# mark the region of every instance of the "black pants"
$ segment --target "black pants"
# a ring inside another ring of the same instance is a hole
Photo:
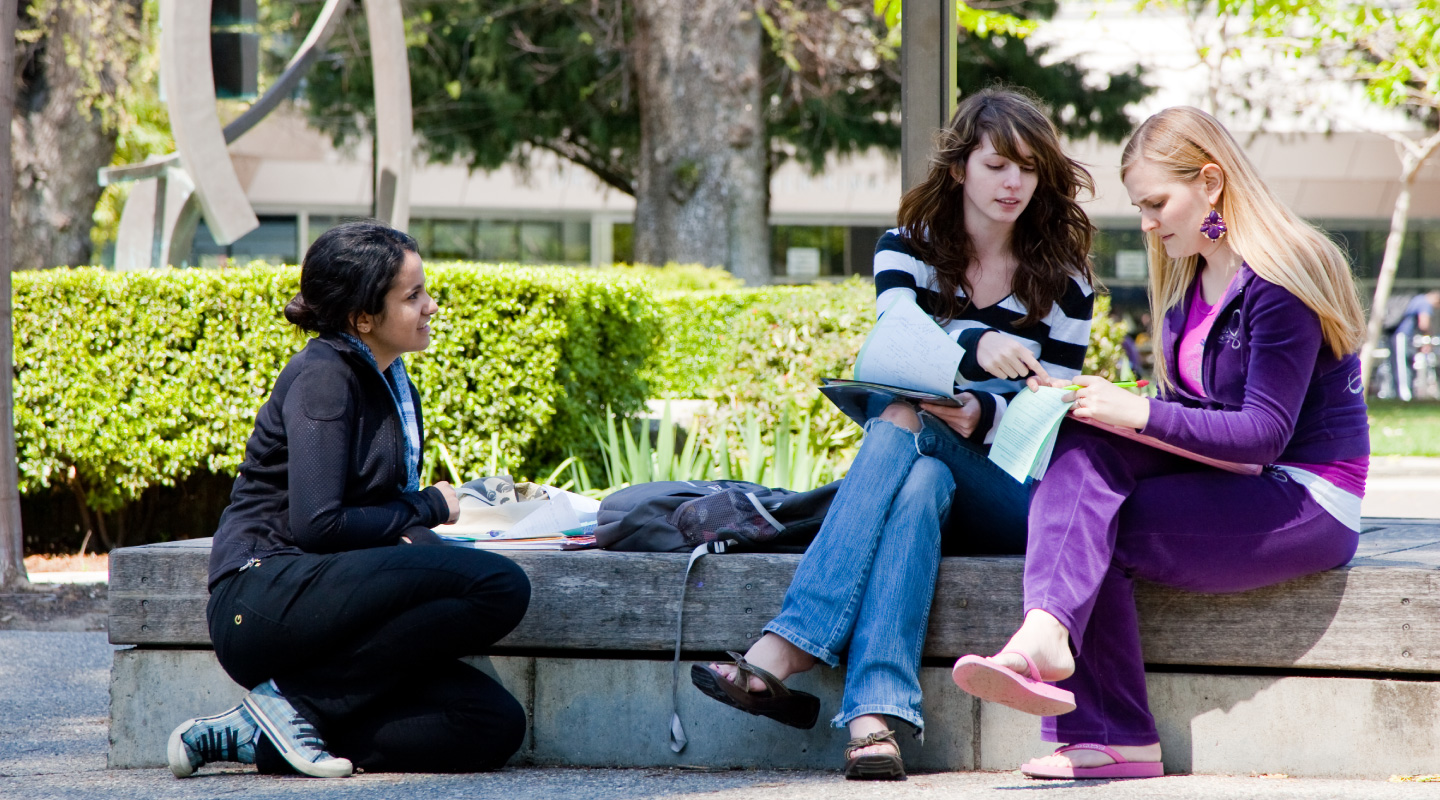
[[[496,681],[457,659],[481,653],[512,630],[524,615],[529,599],[529,579],[514,562],[492,553],[453,547],[401,545],[326,555],[275,556],[223,580],[214,588],[207,610],[211,636],[219,662],[232,678],[248,689],[270,679],[326,741],[329,751],[369,771],[466,772],[499,768],[521,746],[526,715],[520,704]],[[263,746],[256,762],[264,762],[271,749]]]

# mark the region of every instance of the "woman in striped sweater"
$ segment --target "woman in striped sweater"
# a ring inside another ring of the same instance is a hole
[[[847,665],[844,699],[831,723],[848,727],[852,738],[845,752],[847,778],[900,779],[905,775],[892,720],[905,721],[920,736],[923,726],[918,670],[942,546],[948,552],[1023,553],[1029,490],[986,460],[989,444],[1010,400],[1032,374],[1043,380],[1079,375],[1088,342],[1093,296],[1088,256],[1093,229],[1075,198],[1092,187],[1088,172],[1062,152],[1057,130],[1032,99],[1008,90],[984,90],[964,100],[947,127],[938,133],[928,177],[902,197],[898,227],[881,237],[874,260],[878,311],[882,314],[900,304],[915,304],[949,335],[954,345],[923,356],[958,361],[954,391],[959,408],[896,403],[867,424],[864,442],[819,534],[798,569],[781,612],[744,656],[732,654],[735,662],[694,667],[691,678],[704,693],[735,707],[804,729],[815,725],[819,699],[786,688],[781,681],[820,662]]]

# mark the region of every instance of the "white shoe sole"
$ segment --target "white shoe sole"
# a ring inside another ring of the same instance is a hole
[[[182,734],[197,722],[195,718],[182,723],[173,730],[169,737],[167,745],[167,756],[170,769],[177,778],[187,778],[194,774],[196,768],[191,765],[186,746],[181,738]]]
[[[354,771],[353,764],[347,759],[336,757],[317,762],[312,762],[302,757],[291,747],[281,731],[281,727],[268,718],[261,708],[247,696],[242,702],[257,724],[277,750],[294,769],[304,775],[320,778],[335,778],[351,776]]]

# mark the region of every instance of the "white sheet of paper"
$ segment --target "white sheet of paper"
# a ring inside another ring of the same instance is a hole
[[[1062,389],[1043,387],[1036,393],[1023,388],[1005,410],[988,458],[1017,481],[1024,482],[1027,477],[1043,477],[1054,443],[1060,422],[1072,404],[1061,400],[1068,392]]]
[[[913,302],[897,301],[884,311],[865,341],[857,358],[854,374],[856,379],[949,396],[954,395],[954,382],[961,358],[961,350],[952,338]]]

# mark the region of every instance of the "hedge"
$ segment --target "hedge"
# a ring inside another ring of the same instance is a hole
[[[814,390],[822,377],[851,377],[854,358],[874,322],[874,285],[868,279],[854,278],[842,283],[799,287],[774,287],[698,292],[661,292],[658,297],[665,314],[665,338],[647,376],[656,397],[706,399],[712,401],[723,424],[754,413],[770,428],[780,419],[785,407],[791,404],[812,417],[812,434],[825,449],[843,451],[857,444],[860,430]],[[1109,297],[1097,297],[1085,372],[1119,378],[1125,358],[1122,347],[1123,331],[1109,316]]]
[[[599,473],[590,426],[608,408],[623,415],[638,411],[647,396],[713,400],[722,424],[753,414],[769,429],[791,404],[810,416],[816,444],[845,461],[860,433],[813,389],[822,376],[848,376],[855,353],[873,321],[873,285],[863,278],[821,286],[741,288],[726,273],[694,267],[586,269],[430,263],[428,285],[442,308],[430,350],[406,358],[423,396],[431,469],[438,468],[442,444],[464,477],[482,473],[492,459],[519,476],[541,476],[572,452],[589,458],[593,476]],[[33,498],[48,487],[78,493],[90,509],[112,514],[152,487],[171,487],[194,476],[234,474],[258,409],[282,366],[306,341],[279,313],[297,288],[297,269],[258,265],[239,269],[117,273],[88,269],[17,273],[14,277],[17,440],[22,493]],[[1115,374],[1123,354],[1101,297],[1086,371]]]
[[[197,471],[234,474],[258,409],[282,366],[306,341],[279,313],[298,288],[298,269],[256,266],[242,269],[119,273],[87,269],[18,273],[14,276],[16,429],[22,494],[65,485],[82,492],[92,510],[113,512],[152,485],[170,485]],[[423,394],[429,439],[436,450],[443,443],[462,470],[477,470],[490,459],[492,434],[499,433],[499,462],[519,468],[558,461],[567,443],[588,441],[587,414],[607,406],[626,413],[640,408],[648,392],[638,372],[660,332],[660,313],[640,281],[574,270],[452,265],[427,268],[429,286],[441,308],[430,350],[406,359]]]

